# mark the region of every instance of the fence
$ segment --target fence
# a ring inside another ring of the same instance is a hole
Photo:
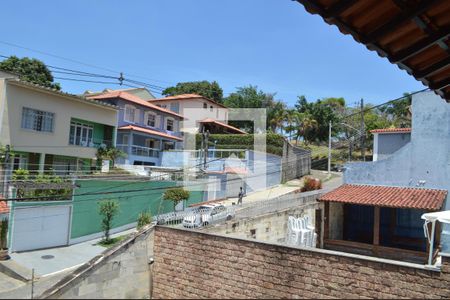
[[[183,211],[178,211],[158,215],[154,217],[154,221],[159,225],[174,226],[180,226],[192,229],[207,226],[235,218],[236,210],[235,206],[226,206],[217,204],[215,205],[204,205],[197,207],[187,208]]]

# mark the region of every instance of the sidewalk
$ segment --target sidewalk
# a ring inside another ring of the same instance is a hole
[[[92,240],[72,245],[61,247],[30,251],[10,254],[11,259],[16,263],[30,270],[34,268],[36,277],[41,277],[50,275],[57,272],[80,265],[86,262],[105,251],[107,248],[96,244],[101,241],[101,238]],[[135,231],[135,229],[132,229],[111,235],[113,237],[115,237],[129,234]]]
[[[323,189],[330,190],[336,188],[342,184],[342,173],[332,172],[331,176],[330,178],[326,172],[320,171],[312,170],[310,175],[304,177],[300,179],[295,179],[279,185],[270,188],[266,190],[260,191],[255,192],[248,195],[244,196],[243,203],[249,203],[272,199],[299,189],[303,186],[303,182],[304,178],[309,176],[321,179],[322,183]],[[225,205],[232,205],[233,201],[236,205],[238,201],[238,197],[233,197],[219,202]]]

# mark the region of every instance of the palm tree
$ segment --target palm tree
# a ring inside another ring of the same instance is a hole
[[[300,137],[303,137],[303,139],[306,145],[310,142],[310,138],[313,131],[318,129],[318,123],[310,114],[306,113],[298,113],[298,111],[296,115],[295,113],[296,133],[296,140],[297,144]]]

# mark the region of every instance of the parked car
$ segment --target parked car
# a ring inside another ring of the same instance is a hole
[[[230,209],[221,204],[209,204],[200,206],[193,211],[193,213],[185,217],[184,218],[182,223],[184,227],[189,228],[194,228],[203,226],[214,223],[219,221],[230,220],[234,217],[234,212]]]

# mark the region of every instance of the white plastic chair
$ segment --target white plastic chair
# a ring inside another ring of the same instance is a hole
[[[294,244],[297,238],[296,237],[296,233],[294,230],[295,224],[295,218],[291,216],[288,217],[287,235],[287,243],[290,244]]]
[[[304,219],[302,218],[298,218],[295,223],[296,225],[295,229],[296,235],[296,244],[300,246],[306,246],[307,243],[309,230],[306,228],[306,224]]]

